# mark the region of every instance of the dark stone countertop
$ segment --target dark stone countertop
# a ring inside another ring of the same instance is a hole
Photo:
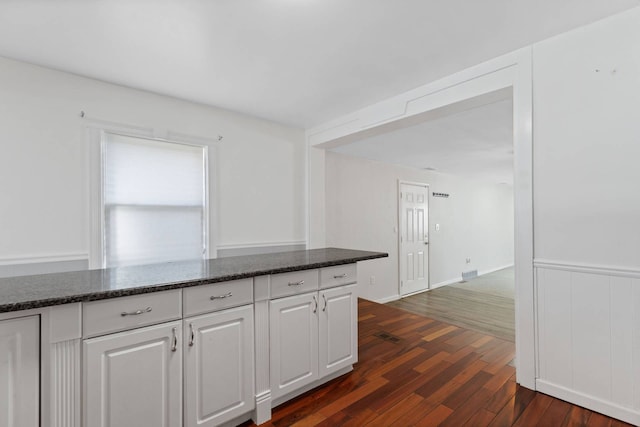
[[[93,270],[4,278],[0,278],[0,312],[9,312],[69,303],[98,300],[201,285],[263,275],[326,267],[379,258],[388,257],[385,253],[333,248],[318,249],[223,258],[199,261],[187,261]]]

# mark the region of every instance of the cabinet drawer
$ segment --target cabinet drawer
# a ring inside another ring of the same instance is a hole
[[[297,271],[289,273],[276,274],[271,276],[271,298],[276,298],[284,296],[298,294],[316,290],[318,289],[318,269],[309,270]]]
[[[184,313],[185,317],[197,314],[216,311],[221,309],[253,303],[253,278],[239,280],[217,283],[209,285],[193,287],[184,289]]]
[[[357,279],[357,274],[356,263],[348,264],[331,267],[323,268],[320,271],[320,288],[324,289],[353,283],[356,283]]]
[[[90,337],[154,324],[181,318],[181,299],[182,291],[178,289],[169,291],[130,296],[90,302],[83,304],[83,337]]]

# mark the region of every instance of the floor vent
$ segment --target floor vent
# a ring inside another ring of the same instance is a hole
[[[472,271],[462,272],[462,279],[466,281],[467,280],[469,280],[478,277],[478,271],[476,270],[470,270]]]
[[[389,341],[394,343],[398,343],[401,339],[398,337],[386,332],[379,332],[374,334],[374,336],[375,336],[386,341]]]

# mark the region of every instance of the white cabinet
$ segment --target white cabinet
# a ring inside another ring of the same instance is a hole
[[[141,426],[174,427],[182,425],[182,328],[180,320],[86,340],[83,345],[84,413],[84,427],[137,427]]]
[[[284,396],[318,380],[350,366],[357,362],[357,307],[356,284],[305,294],[270,300],[270,348],[271,392],[274,399]]]
[[[274,399],[287,394],[318,379],[318,320],[317,315],[318,307],[317,292],[282,298],[270,301],[270,348],[271,394]]]
[[[357,326],[357,305],[356,284],[320,291],[319,302],[321,308],[319,312],[319,377],[324,377],[351,365],[357,362],[357,345],[358,341]]]
[[[39,316],[30,316],[14,319],[0,321],[0,427],[39,427],[39,358],[40,354],[39,341]]]
[[[233,419],[250,411],[255,408],[254,393],[253,305],[244,306],[186,319],[183,324],[185,341],[184,351],[185,393],[185,427],[212,427]]]

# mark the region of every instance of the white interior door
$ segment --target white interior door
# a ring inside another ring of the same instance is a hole
[[[399,246],[400,294],[405,295],[424,290],[429,289],[428,256],[428,198],[429,188],[427,184],[419,184],[399,183],[399,208],[400,242]]]

